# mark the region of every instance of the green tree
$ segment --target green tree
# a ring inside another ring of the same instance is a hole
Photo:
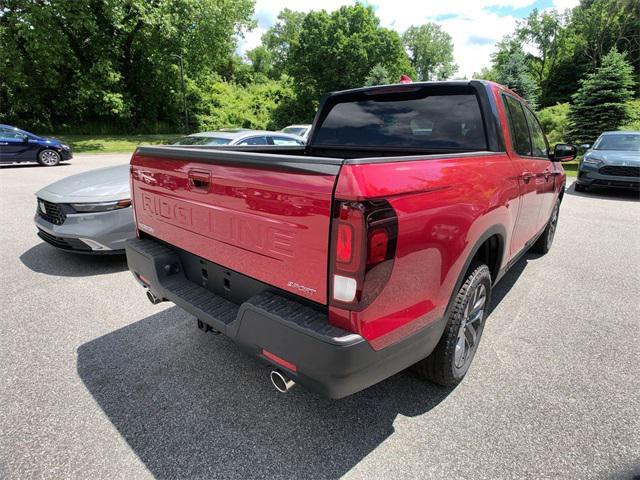
[[[428,22],[422,25],[409,27],[402,36],[402,41],[409,54],[413,66],[419,80],[444,80],[451,77],[457,70],[457,66],[454,62],[453,53],[453,42],[451,36],[442,30],[438,24]]]
[[[535,108],[538,104],[539,88],[530,71],[526,55],[522,47],[521,42],[512,37],[505,37],[502,41],[498,43],[498,50],[492,56],[493,69],[495,73],[495,81],[508,87],[527,100],[529,104]]]
[[[381,27],[372,7],[358,4],[352,6],[344,6],[330,14],[323,10],[310,12],[304,19],[297,44],[293,45],[289,53],[289,70],[300,89],[300,99],[304,104],[307,118],[311,120],[320,97],[330,91],[362,86],[367,76],[375,65],[379,64],[386,68],[391,78],[399,78],[402,73],[412,74],[413,70],[397,33]]]
[[[272,54],[267,48],[262,45],[260,45],[255,48],[246,52],[246,55],[250,61],[252,66],[253,71],[256,73],[267,75],[269,74],[273,66]]]
[[[376,64],[371,70],[365,79],[364,85],[368,86],[383,85],[387,84],[394,83],[394,79],[391,79],[388,70],[384,66],[380,64]],[[396,82],[399,79],[395,79]]]
[[[50,130],[53,126],[98,124],[125,130],[134,125],[139,129],[155,129],[162,123],[174,124],[180,121],[182,108],[179,60],[175,55],[182,55],[190,92],[216,71],[223,71],[235,49],[235,34],[252,24],[253,0],[158,0],[151,2],[144,0],[59,0],[51,3],[34,0],[4,0],[0,17],[0,114],[3,118],[39,130]]]
[[[302,29],[302,25],[307,13],[293,11],[288,9],[285,9],[279,13],[276,23],[262,36],[262,44],[270,54],[272,59],[272,77],[279,78],[281,74],[289,72],[289,54],[292,48],[297,45],[299,36]]]
[[[580,89],[572,97],[572,102],[569,112],[569,138],[576,143],[586,142],[591,143],[604,131],[617,129],[631,118],[626,103],[631,100],[634,83],[632,67],[623,54],[614,49],[603,57],[601,66],[593,73],[589,74],[582,80]]]

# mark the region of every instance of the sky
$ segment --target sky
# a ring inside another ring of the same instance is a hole
[[[496,42],[513,31],[517,21],[525,18],[535,8],[542,10],[552,8],[562,10],[576,6],[580,0],[371,0],[364,2],[373,7],[383,26],[394,30],[401,34],[411,25],[418,25],[428,21],[437,23],[452,37],[454,44],[454,56],[458,69],[456,76],[471,78],[474,72],[478,72],[484,67],[490,65],[490,56]],[[240,54],[259,45],[262,34],[275,23],[278,13],[285,8],[300,11],[306,11],[322,9],[332,11],[343,5],[354,4],[356,1],[336,0],[287,0],[256,0],[254,17],[258,26],[240,39],[238,49]]]

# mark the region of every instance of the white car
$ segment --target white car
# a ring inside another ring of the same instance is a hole
[[[290,125],[282,129],[281,132],[294,135],[301,137],[306,141],[311,128],[311,124],[293,124],[295,125]]]

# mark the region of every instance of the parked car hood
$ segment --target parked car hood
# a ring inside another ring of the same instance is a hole
[[[612,165],[620,165],[625,164],[631,166],[640,166],[640,152],[607,150],[592,150],[585,155],[591,158],[598,159]]]
[[[49,185],[37,192],[36,196],[55,203],[92,202],[100,202],[130,198],[129,173],[129,164],[112,167],[102,168],[67,177]]]

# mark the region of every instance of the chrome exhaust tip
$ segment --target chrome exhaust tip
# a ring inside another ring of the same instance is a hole
[[[289,390],[294,386],[295,386],[295,382],[292,380],[285,374],[279,370],[273,370],[270,374],[270,378],[273,385],[280,393],[285,393]]]
[[[146,293],[146,295],[150,302],[154,305],[156,305],[162,302],[164,300],[156,296],[149,290],[147,290]]]

